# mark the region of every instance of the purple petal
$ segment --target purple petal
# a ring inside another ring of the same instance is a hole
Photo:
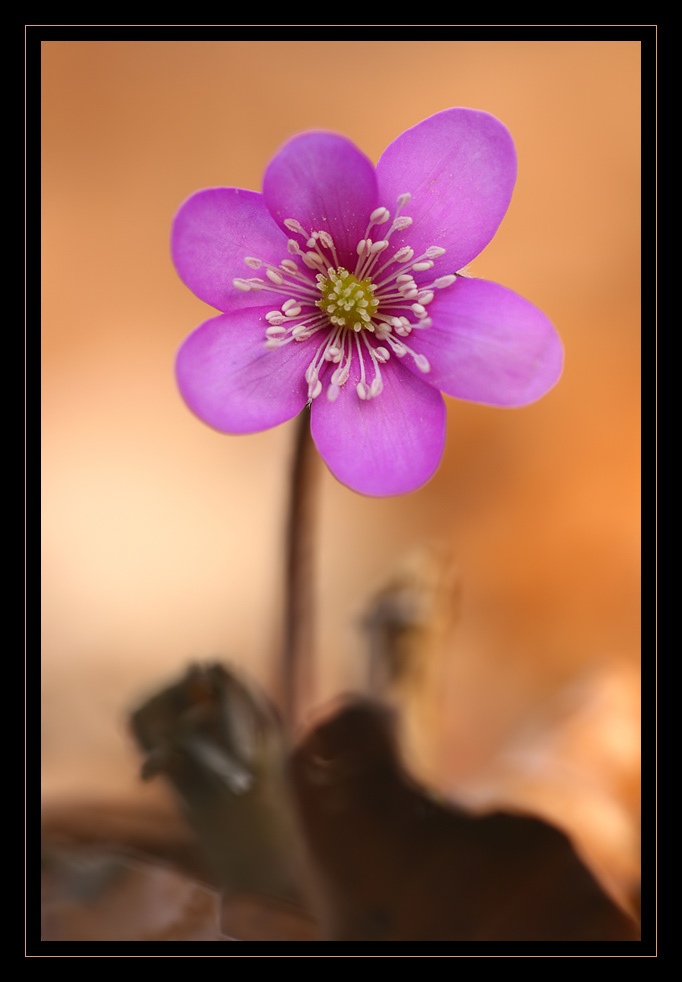
[[[418,256],[430,245],[446,248],[446,254],[435,262],[433,276],[458,271],[479,254],[493,237],[509,205],[516,177],[516,154],[511,135],[499,121],[487,113],[468,109],[450,109],[432,116],[402,134],[385,150],[378,163],[376,170],[379,187],[379,203],[393,212],[397,196],[409,191],[413,197],[403,212],[414,220],[406,232],[392,238],[392,243],[410,245]]]
[[[353,269],[357,258],[355,247],[364,235],[368,219],[377,202],[377,185],[373,163],[353,143],[340,135],[324,132],[308,132],[293,138],[280,150],[267,167],[263,181],[263,195],[273,218],[284,229],[284,219],[296,219],[307,232],[325,230],[333,236],[340,264]]]
[[[458,278],[454,285],[437,293],[428,310],[433,322],[430,327],[414,331],[410,338],[411,347],[428,358],[431,368],[423,378],[447,394],[463,400],[503,407],[523,406],[540,398],[559,381],[563,365],[563,345],[552,323],[538,308],[514,292],[495,283],[476,279]]]
[[[219,310],[264,305],[264,293],[238,291],[233,284],[233,278],[245,278],[262,275],[245,265],[244,257],[255,257],[277,265],[287,257],[286,240],[268,212],[261,195],[256,192],[231,188],[214,188],[199,191],[184,202],[176,215],[172,231],[171,250],[176,269],[184,282],[198,297]]]
[[[355,387],[359,380],[358,361],[356,357],[349,380],[341,387],[337,401],[329,402],[325,390],[313,401],[311,409],[311,431],[319,452],[336,478],[354,491],[371,496],[397,495],[415,490],[428,481],[438,467],[444,449],[446,416],[444,400],[439,392],[416,377],[394,358],[381,368],[385,389],[376,397],[368,401],[360,400]]]
[[[308,388],[304,378],[305,371],[315,352],[315,347],[305,342],[293,342],[274,350],[265,349],[265,329],[267,325],[263,318],[268,308],[247,308],[213,318],[205,322],[188,337],[179,350],[176,363],[176,376],[181,393],[190,409],[205,422],[219,431],[236,434],[250,433],[268,429],[294,417],[308,401]]]

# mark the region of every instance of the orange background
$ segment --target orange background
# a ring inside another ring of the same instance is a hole
[[[577,681],[588,686],[599,724],[573,756],[634,816],[636,812],[639,570],[639,342],[640,44],[635,41],[56,41],[42,44],[43,480],[43,729],[45,793],[136,787],[137,759],[123,728],[129,705],[180,671],[191,658],[227,657],[267,684],[277,646],[283,513],[292,426],[244,438],[217,435],[188,413],[175,388],[172,362],[181,340],[211,312],[178,280],[169,257],[169,229],[179,203],[200,187],[223,185],[259,189],[263,169],[280,144],[297,131],[319,127],[343,132],[374,160],[400,132],[441,109],[463,105],[488,111],[508,125],[517,145],[520,175],[511,207],[495,239],[471,267],[474,274],[510,286],[550,315],[566,345],[566,369],[558,388],[530,408],[505,412],[449,401],[448,443],[442,468],[425,489],[400,499],[366,500],[322,474],[318,547],[318,653],[315,704],[362,683],[365,664],[357,622],[369,596],[410,550],[432,542],[447,550],[457,564],[461,585],[461,621],[452,643],[433,665],[414,718],[424,775],[450,789],[489,766],[504,741]]]

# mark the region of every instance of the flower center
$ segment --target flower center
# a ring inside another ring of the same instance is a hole
[[[287,241],[288,257],[277,266],[254,257],[245,257],[244,263],[254,271],[265,267],[264,277],[235,278],[232,284],[242,291],[266,290],[285,297],[279,308],[266,312],[265,347],[275,349],[292,342],[306,342],[315,337],[313,356],[305,373],[309,400],[317,398],[323,389],[323,376],[328,383],[327,398],[334,401],[350,377],[355,360],[356,393],[362,401],[376,397],[384,389],[381,368],[391,357],[409,357],[420,372],[430,372],[428,359],[407,343],[410,335],[431,326],[427,309],[437,290],[449,288],[460,274],[448,274],[424,283],[421,274],[433,267],[435,258],[442,256],[446,250],[432,245],[416,258],[413,248],[404,245],[386,259],[392,233],[408,229],[413,220],[400,213],[411,197],[407,192],[398,197],[396,212],[386,233],[373,240],[370,235],[376,227],[386,225],[392,214],[382,205],[370,214],[364,237],[356,243],[357,263],[352,272],[340,264],[332,236],[325,230],[307,232],[295,218],[286,219],[283,224],[294,236]]]
[[[358,331],[363,328],[374,330],[372,318],[379,306],[379,301],[374,295],[376,287],[368,276],[359,282],[355,275],[348,272],[343,266],[335,270],[329,269],[327,278],[321,274],[317,274],[318,287],[322,294],[322,298],[316,301],[316,305],[327,314],[332,325],[346,326]]]

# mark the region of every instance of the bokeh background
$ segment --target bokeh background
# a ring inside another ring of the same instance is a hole
[[[405,700],[407,753],[423,778],[473,802],[497,795],[561,816],[611,878],[627,891],[636,878],[639,748],[640,43],[633,40],[518,40],[274,41],[238,40],[47,40],[42,43],[43,795],[130,793],[138,788],[137,758],[124,727],[129,706],[182,670],[191,658],[226,657],[268,686],[278,648],[284,511],[293,426],[245,438],[217,435],[188,413],[175,388],[173,366],[177,346],[210,311],[181,284],[169,259],[169,229],[178,205],[198,188],[221,185],[259,189],[264,166],[288,136],[311,127],[344,132],[374,160],[400,132],[441,109],[463,105],[488,111],[508,125],[518,147],[519,177],[511,207],[494,241],[471,267],[474,274],[509,286],[541,307],[554,321],[567,347],[564,379],[543,401],[522,410],[503,411],[449,401],[448,440],[442,468],[425,488],[401,499],[362,499],[322,473],[317,558],[318,648],[311,708],[365,682],[366,652],[359,624],[370,597],[414,551],[433,546],[456,568],[456,626],[447,643],[439,646]]]

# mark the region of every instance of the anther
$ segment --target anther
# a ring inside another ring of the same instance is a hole
[[[300,235],[306,236],[305,231],[301,225],[298,221],[294,219],[289,218],[284,220],[283,224],[291,231],[296,233]]]
[[[306,265],[311,269],[323,265],[325,262],[324,258],[316,252],[309,251],[301,256]]]
[[[456,281],[457,277],[454,273],[437,278],[432,285],[437,288],[440,289],[446,288],[452,285]]]
[[[384,207],[379,207],[373,211],[370,216],[370,223],[376,225],[385,223],[390,218],[390,213],[388,209]]]
[[[402,263],[409,261],[413,258],[414,254],[414,250],[407,246],[400,249],[395,253],[393,257],[393,261],[397,262]]]

